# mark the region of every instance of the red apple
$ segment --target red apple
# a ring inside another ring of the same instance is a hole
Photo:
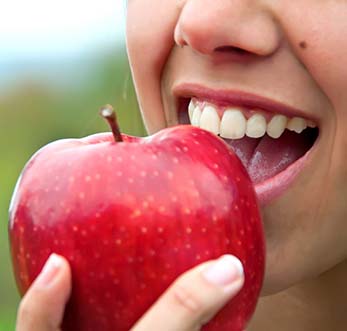
[[[19,180],[11,202],[9,230],[14,270],[20,293],[24,294],[39,272],[50,254],[55,252],[66,257],[71,264],[73,276],[73,287],[71,299],[66,310],[63,326],[63,331],[127,331],[181,273],[204,261],[216,258],[225,253],[235,254],[242,262],[245,272],[245,285],[241,291],[203,330],[242,331],[254,311],[262,283],[264,268],[264,237],[256,197],[252,184],[246,171],[239,160],[221,139],[206,131],[190,126],[179,126],[167,129],[147,138],[132,137],[121,134],[106,107],[103,115],[111,117],[110,121],[114,134],[98,134],[78,140],[74,139],[61,140],[50,144],[38,151],[27,164]]]

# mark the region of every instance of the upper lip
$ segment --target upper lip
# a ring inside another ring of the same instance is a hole
[[[184,83],[178,85],[173,88],[173,93],[176,98],[195,98],[204,100],[220,106],[230,106],[230,105],[254,109],[258,109],[269,112],[282,114],[290,118],[295,117],[301,117],[313,121],[317,123],[318,121],[305,111],[275,100],[271,99],[251,93],[239,90],[226,90],[222,89],[216,90],[198,84],[188,83]]]

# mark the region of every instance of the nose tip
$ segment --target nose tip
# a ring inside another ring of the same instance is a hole
[[[208,0],[190,0],[185,3],[175,28],[174,37],[176,44],[181,47],[188,46],[202,54],[211,55],[215,52],[227,52],[250,53],[261,56],[267,56],[273,53],[278,47],[280,43],[280,34],[279,29],[270,13],[266,12],[264,8],[256,5],[257,1],[241,0],[216,0],[212,1]]]

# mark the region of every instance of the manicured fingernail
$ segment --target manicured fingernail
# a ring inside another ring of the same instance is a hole
[[[56,275],[57,275],[63,264],[63,262],[62,258],[58,256],[59,255],[53,253],[46,262],[41,272],[37,278],[36,280],[36,284],[43,287],[49,285],[54,279]]]
[[[224,255],[215,262],[205,270],[203,271],[203,275],[207,281],[215,285],[224,287],[232,284],[242,279],[243,275],[243,267],[241,261],[234,256],[230,255]]]

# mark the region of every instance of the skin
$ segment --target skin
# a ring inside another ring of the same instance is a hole
[[[346,220],[347,172],[344,162],[347,158],[347,138],[344,132],[344,125],[347,121],[347,68],[342,61],[347,58],[347,0],[173,0],[129,0],[127,11],[127,48],[141,110],[149,133],[177,124],[176,108],[173,87],[182,82],[195,82],[210,88],[236,89],[262,95],[287,104],[303,111],[306,117],[314,119],[319,126],[320,136],[314,152],[303,170],[286,192],[262,208],[267,245],[267,265],[262,297],[248,331],[302,330],[311,331],[341,330],[347,323],[345,311],[347,296],[345,281],[347,274],[347,224]],[[220,293],[216,290],[210,297],[211,305],[203,301],[200,306],[203,311],[191,312],[184,318],[178,318],[181,308],[185,311],[186,301],[175,300],[178,315],[174,314],[169,300],[160,300],[139,323],[136,330],[153,330],[161,322],[165,330],[174,329],[173,324],[179,320],[181,324],[175,330],[193,330],[192,321],[199,324],[215,311]],[[23,327],[27,324],[22,311],[35,311],[34,303],[38,300],[32,289],[21,305],[17,330],[30,330]],[[36,323],[31,330],[44,331],[57,329],[38,328],[39,321],[53,318],[36,308]],[[170,298],[170,293],[180,293],[181,287],[175,283],[166,298]],[[204,282],[190,294],[193,298],[204,289]],[[68,293],[70,285],[61,286],[60,293]],[[190,279],[190,284],[198,283],[194,277],[185,275]],[[193,270],[186,274],[200,276]],[[65,285],[69,275],[65,271]],[[226,47],[227,51],[221,52],[220,47]],[[54,299],[53,290],[49,294]]]

